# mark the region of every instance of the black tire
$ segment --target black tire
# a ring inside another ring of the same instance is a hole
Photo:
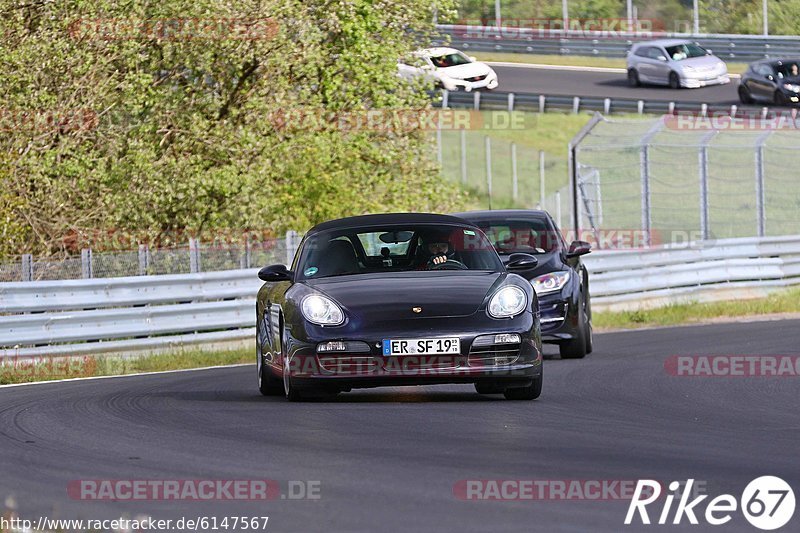
[[[282,382],[284,394],[287,400],[291,402],[302,401],[304,397],[299,388],[292,383],[290,368],[288,358],[284,356],[282,363]]]
[[[789,105],[789,101],[787,97],[779,90],[774,92],[773,100],[775,105],[784,107]]]
[[[672,89],[679,89],[681,88],[679,75],[673,71],[674,72],[670,72],[669,79],[669,87]]]
[[[559,345],[559,351],[562,359],[579,359],[584,358],[587,353],[586,322],[587,322],[586,309],[583,295],[580,296],[578,307],[578,323],[575,332],[575,337],[570,341]]]
[[[746,105],[753,104],[755,101],[749,91],[745,85],[740,85],[738,89],[738,93],[739,97],[741,103]]]
[[[270,370],[264,364],[263,355],[261,351],[262,344],[258,327],[257,326],[256,347],[258,386],[259,390],[263,396],[278,396],[283,394],[283,387],[280,379],[274,376]],[[256,324],[258,324],[259,317],[257,313],[256,318]]]
[[[532,380],[532,382],[528,387],[514,388],[509,388],[504,391],[504,397],[508,400],[534,400],[540,397],[542,390],[543,375],[540,375]]]
[[[498,394],[503,393],[505,389],[495,383],[487,382],[476,382],[474,386],[477,393],[486,395],[491,394]]]
[[[586,328],[586,354],[592,353],[593,349],[593,330],[591,312],[591,307],[590,298],[587,296],[585,296]]]
[[[628,83],[630,87],[640,87],[641,84],[638,73],[635,69],[629,69],[627,74],[628,78]]]

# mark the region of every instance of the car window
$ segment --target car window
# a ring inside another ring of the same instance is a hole
[[[510,220],[506,219],[495,221],[477,221],[476,223],[484,232],[489,240],[501,255],[516,253],[542,254],[551,252],[558,249],[559,237],[558,233],[549,226],[545,218],[540,219]]]
[[[445,68],[465,64],[472,62],[463,54],[459,52],[437,56],[432,56],[430,59],[434,66],[438,68]]]
[[[438,255],[445,255],[448,262],[447,268],[441,267],[441,271],[472,270],[503,271],[503,266],[493,246],[481,231],[472,226],[415,224],[330,230],[309,236],[304,242],[296,270],[299,279],[316,279],[324,277],[386,272],[409,272],[435,269],[431,260]],[[358,255],[361,248],[366,256]]]
[[[664,52],[660,49],[655,47],[649,47],[648,50],[648,57],[652,59],[659,60],[660,57],[664,56]]]
[[[685,43],[665,48],[669,57],[676,61],[684,60],[684,59],[700,57],[707,55],[707,51],[703,48],[693,43]]]
[[[634,53],[636,56],[643,57],[648,57],[649,49],[650,51],[651,47],[642,46],[642,47],[637,48]]]
[[[417,56],[409,56],[402,59],[401,63],[406,65],[418,68],[422,68],[428,64],[425,59],[421,57]]]
[[[774,76],[775,74],[773,67],[767,64],[761,64],[756,67],[756,73],[762,76]]]

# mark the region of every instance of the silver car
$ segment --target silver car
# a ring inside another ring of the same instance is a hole
[[[730,79],[726,64],[712,53],[693,42],[685,40],[659,40],[647,42],[635,43],[627,55],[627,72],[629,85],[635,87],[643,83],[668,85],[675,90],[682,87],[693,88],[729,83]]]

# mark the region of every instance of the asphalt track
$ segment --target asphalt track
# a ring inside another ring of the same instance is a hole
[[[708,494],[732,493],[737,499],[750,479],[769,474],[781,476],[800,494],[800,408],[800,377],[725,378],[675,377],[664,372],[664,359],[673,354],[797,354],[800,343],[800,319],[598,334],[595,352],[583,360],[545,360],[544,395],[536,402],[508,402],[497,396],[478,396],[467,386],[376,389],[345,394],[327,403],[289,403],[280,398],[263,398],[256,392],[254,369],[250,366],[156,375],[0,388],[0,499],[14,493],[23,517],[106,518],[144,514],[157,518],[237,515],[271,517],[267,531],[423,531],[756,531],[738,512],[726,526],[622,526],[628,503],[621,501],[463,501],[453,496],[454,483],[467,479],[612,480],[705,480]],[[70,479],[248,479],[319,480],[320,500],[252,502],[99,502],[70,500],[65,490]],[[784,530],[796,530],[799,513]]]
[[[741,105],[737,96],[738,78],[733,78],[729,84],[695,89],[682,89],[676,90],[660,86],[646,86],[634,88],[628,86],[625,71],[611,72],[606,69],[591,70],[550,68],[534,68],[527,66],[509,66],[493,65],[499,80],[498,91],[506,92],[605,98],[619,98],[650,101],[697,103],[705,103],[717,105]]]

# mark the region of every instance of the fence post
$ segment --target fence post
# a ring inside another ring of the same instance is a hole
[[[485,136],[485,153],[486,171],[488,191],[489,207],[490,211],[492,208],[492,180],[491,157],[491,140],[489,136]]]
[[[240,269],[246,269],[250,268],[251,263],[251,259],[250,238],[249,234],[245,234],[244,243],[244,247],[243,252],[240,258]]]
[[[140,244],[138,247],[138,253],[139,275],[143,276],[147,274],[148,269],[149,265],[149,247],[145,244]]]
[[[708,143],[717,131],[711,131],[702,138],[699,154],[700,186],[700,229],[702,240],[708,240],[710,235],[709,220],[709,206],[708,183]]]
[[[297,247],[297,232],[293,230],[288,230],[285,237],[286,251],[286,265],[288,266],[292,264]]]
[[[512,175],[512,199],[516,202],[518,198],[518,184],[517,161],[517,156],[516,147],[515,143],[511,143],[511,153]]]
[[[81,252],[82,276],[83,279],[88,279],[93,278],[92,252],[91,249],[82,249]]]
[[[441,168],[443,159],[442,149],[443,151],[442,142],[441,115],[437,120],[436,134],[437,152],[437,160]]]
[[[539,209],[546,209],[545,205],[546,195],[545,172],[545,152],[541,150],[539,152],[539,167],[540,189],[540,196]]]
[[[462,184],[467,185],[467,163],[466,140],[466,131],[462,128],[460,131],[460,149],[461,171],[461,178]]]
[[[644,233],[644,246],[650,246],[651,242],[652,220],[651,211],[650,163],[649,152],[651,139],[661,130],[665,123],[665,118],[663,115],[648,131],[644,136],[642,140],[640,155],[641,195],[641,226]]]
[[[765,237],[765,232],[766,215],[765,212],[765,197],[764,174],[765,167],[764,146],[766,141],[773,131],[768,131],[758,137],[756,145],[757,145],[755,166],[756,188],[757,222],[757,233],[758,237]]]
[[[22,265],[21,280],[24,281],[33,281],[33,263],[32,254],[23,254],[22,257],[21,267]]]
[[[197,273],[201,272],[201,268],[200,245],[198,239],[194,238],[190,238],[189,243],[190,265],[190,273]]]
[[[555,193],[556,205],[556,217],[559,228],[563,231],[562,218],[561,194],[560,189]],[[577,235],[575,238],[578,239]]]

